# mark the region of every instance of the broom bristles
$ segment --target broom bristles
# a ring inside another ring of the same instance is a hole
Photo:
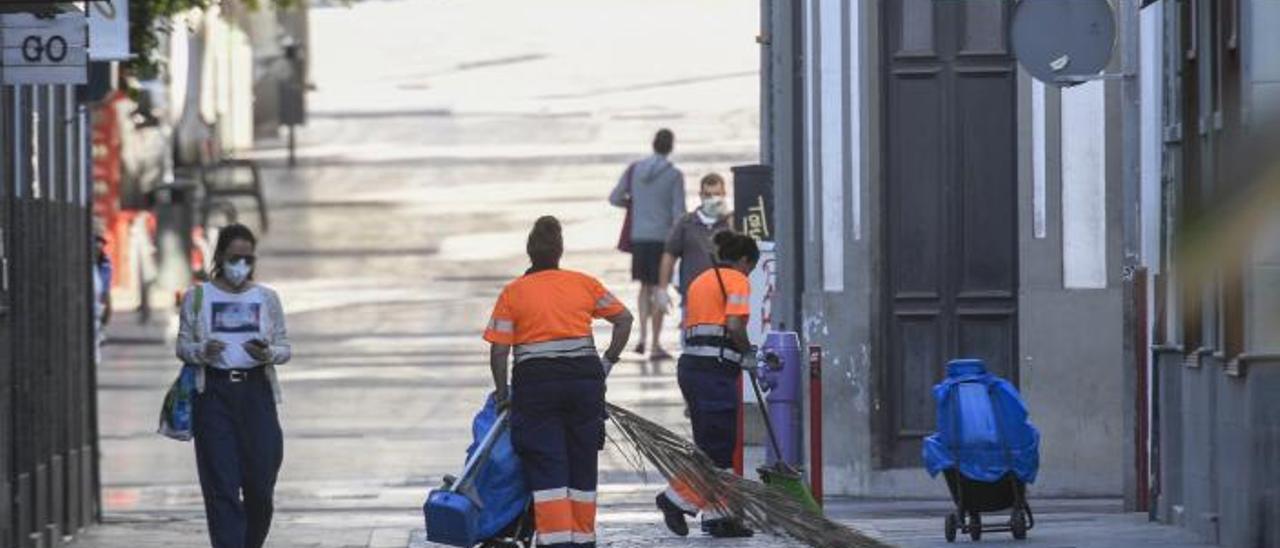
[[[814,511],[799,500],[781,490],[722,471],[692,443],[675,433],[630,411],[612,404],[607,404],[609,416],[637,453],[654,466],[668,481],[678,478],[695,491],[703,493],[714,509],[738,519],[752,528],[772,534],[790,537],[811,546],[826,548],[876,548],[888,545],[859,531],[833,521]]]

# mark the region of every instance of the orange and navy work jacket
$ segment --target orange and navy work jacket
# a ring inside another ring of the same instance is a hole
[[[685,338],[684,355],[719,358],[735,364],[741,362],[741,354],[733,350],[728,331],[728,318],[732,316],[748,317],[750,313],[750,281],[746,275],[732,268],[718,267],[707,270],[693,281],[688,289],[686,318],[683,325]]]
[[[553,269],[529,273],[507,285],[499,296],[483,338],[490,343],[513,346],[516,365],[532,360],[587,357],[598,357],[591,326],[593,319],[613,316],[626,310],[620,301],[593,277],[573,271]]]

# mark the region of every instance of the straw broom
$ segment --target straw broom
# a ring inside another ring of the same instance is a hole
[[[736,518],[756,530],[789,537],[814,547],[825,548],[877,548],[889,545],[814,512],[807,506],[783,491],[721,471],[692,443],[667,429],[632,412],[612,404],[607,404],[608,414],[638,456],[649,462],[667,479],[678,477],[696,491],[706,494],[719,511]],[[640,465],[639,459],[630,455],[614,440],[615,444],[633,464]]]

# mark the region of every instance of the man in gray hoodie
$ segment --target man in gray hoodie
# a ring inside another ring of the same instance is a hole
[[[674,225],[685,213],[685,190],[683,173],[668,160],[674,146],[674,135],[669,129],[660,129],[653,139],[653,155],[635,162],[628,167],[611,193],[609,201],[614,206],[631,209],[632,278],[642,283],[638,306],[640,334],[636,352],[644,355],[650,327],[652,331],[650,360],[672,359],[660,344],[661,328],[666,309],[655,304],[659,287],[660,266],[665,243]]]

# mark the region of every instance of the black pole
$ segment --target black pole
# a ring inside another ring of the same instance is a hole
[[[296,167],[295,143],[296,145],[295,136],[295,125],[289,123],[288,128],[288,150],[289,154],[288,159],[288,163],[289,167]]]

